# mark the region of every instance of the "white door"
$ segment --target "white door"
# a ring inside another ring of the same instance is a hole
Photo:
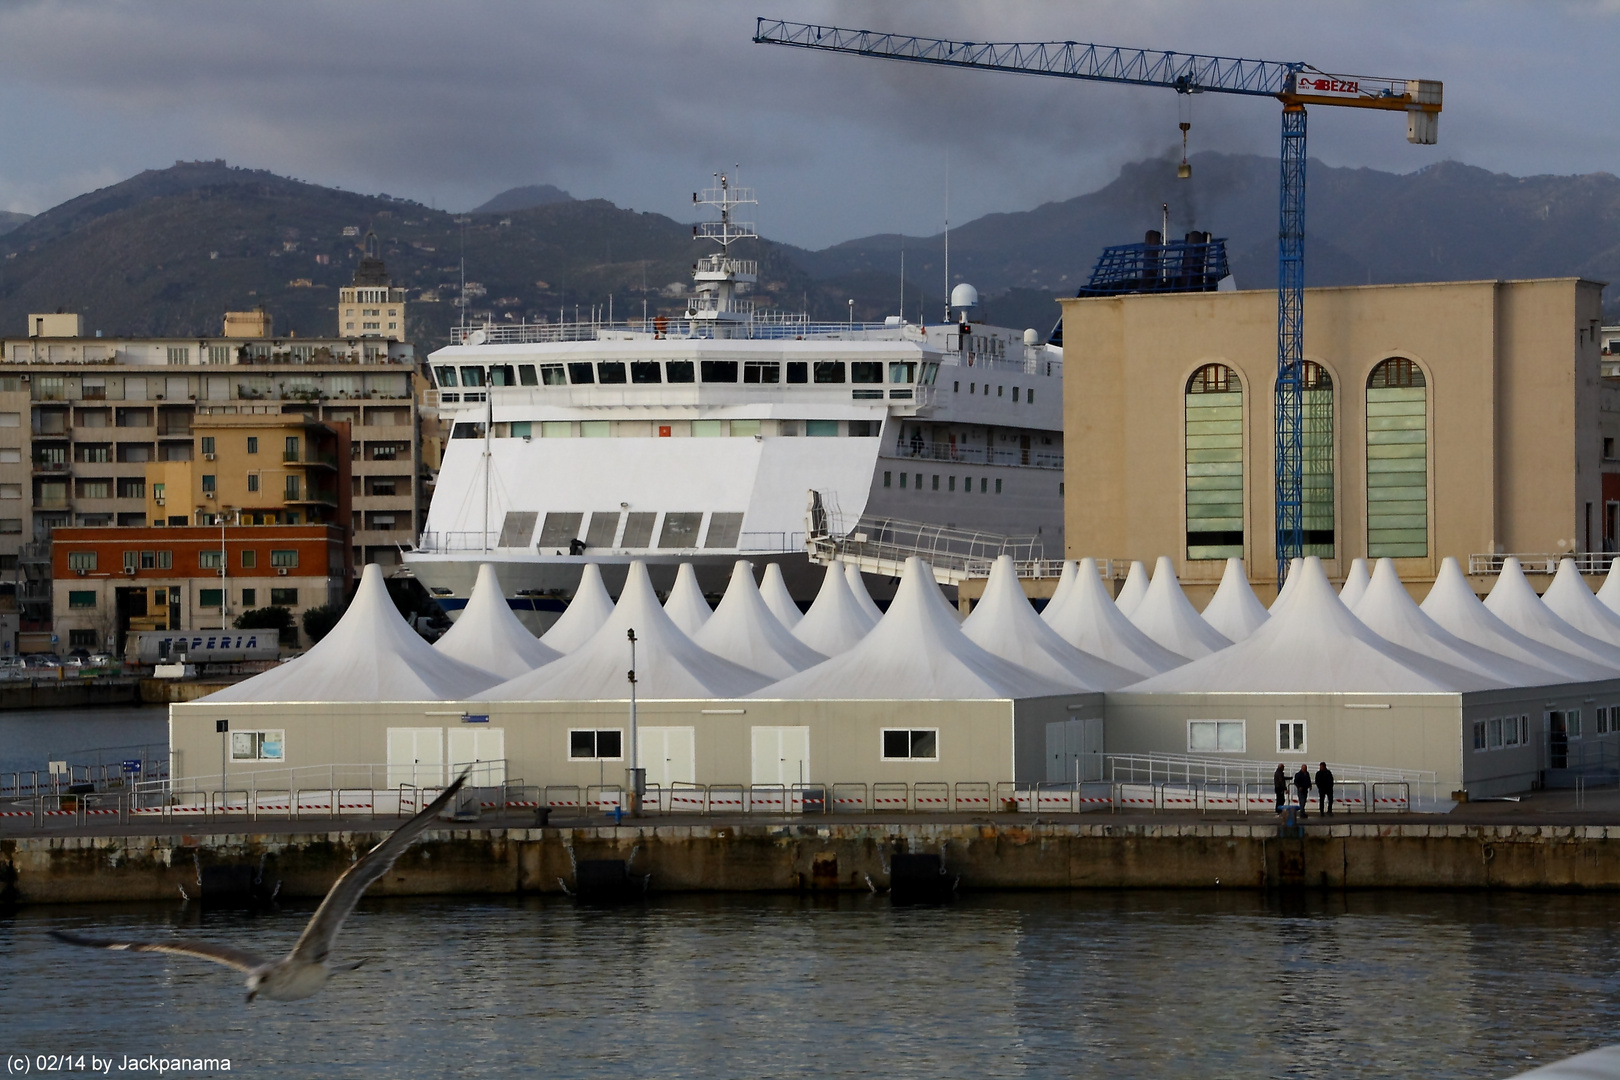
[[[645,768],[647,783],[666,787],[673,783],[695,783],[695,729],[691,727],[638,727],[638,752],[641,766]]]
[[[387,782],[391,789],[406,783],[420,788],[444,785],[443,728],[387,728],[388,767]]]
[[[790,785],[811,781],[809,756],[809,726],[791,726],[775,727],[757,726],[752,728],[752,783]]]
[[[458,776],[469,764],[474,766],[468,782],[475,787],[496,787],[505,783],[506,775],[504,740],[504,728],[486,726],[481,724],[463,726],[447,729],[449,777]]]

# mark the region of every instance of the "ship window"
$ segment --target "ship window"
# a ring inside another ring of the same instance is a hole
[[[736,361],[712,361],[706,360],[700,362],[700,372],[702,381],[706,383],[736,383],[738,379],[738,365]]]
[[[460,370],[463,386],[470,387],[485,386],[485,373],[483,367],[463,366]]]
[[[818,384],[841,384],[845,382],[845,372],[843,362],[835,361],[814,362],[814,382]]]
[[[808,382],[808,364],[804,362],[790,362],[786,364],[787,372],[786,382],[790,384],[803,384]]]
[[[937,377],[939,366],[937,363],[928,363],[923,365],[921,384],[925,385],[934,385]]]
[[[885,471],[883,475],[883,486],[887,488],[891,487],[892,479],[892,473],[889,471]]]
[[[547,364],[540,367],[541,381],[543,385],[552,386],[559,386],[566,385],[566,379],[563,364]]]
[[[653,512],[631,512],[626,515],[626,524],[620,547],[642,549],[650,547],[657,514]]]
[[[566,438],[572,436],[572,424],[567,421],[541,421],[540,426],[540,433],[542,438]]]
[[[456,370],[453,366],[444,365],[436,367],[435,370],[439,386],[453,388],[458,386]]]
[[[730,424],[730,436],[735,437],[742,437],[757,436],[761,434],[761,420],[733,420]]]
[[[661,382],[661,365],[656,361],[635,361],[630,364],[631,382],[637,384],[656,384]]]
[[[533,533],[538,515],[533,511],[506,511],[496,546],[503,548],[526,548]],[[551,526],[551,519],[558,515],[547,515],[547,528]]]
[[[806,420],[806,435],[812,437],[835,437],[839,435],[838,426],[839,422],[835,420]]]
[[[1026,392],[1026,404],[1033,404],[1035,400],[1035,390],[1032,388]]]
[[[939,491],[939,476],[936,474],[931,477],[931,489],[935,491]]]
[[[879,433],[877,421],[867,420],[854,420],[848,422],[848,433],[850,437],[876,437]]]
[[[609,421],[580,421],[580,436],[587,438],[607,438],[611,434]]]
[[[850,378],[852,383],[861,384],[881,384],[883,380],[883,364],[879,362],[851,362],[850,367]]]
[[[533,422],[529,421],[513,421],[510,425],[510,436],[516,438],[528,438],[532,437],[533,431]]]
[[[916,364],[911,362],[890,362],[889,367],[889,382],[896,384],[905,384],[913,382],[915,378]]]
[[[717,420],[692,420],[691,425],[691,437],[719,437],[724,435],[723,421]]]
[[[669,383],[694,383],[694,363],[689,360],[675,360],[666,363],[666,378]]]
[[[483,438],[485,425],[480,422],[461,422],[453,425],[451,439],[466,439]]]
[[[1188,559],[1223,559],[1243,555],[1243,389],[1238,375],[1223,364],[1209,364],[1197,369],[1187,383],[1184,397],[1185,425],[1186,544]]]
[[[534,386],[538,384],[535,367],[534,365],[518,365],[518,372],[520,385],[527,386]]]
[[[624,384],[626,380],[626,373],[625,364],[621,362],[603,362],[598,365],[598,376],[601,384]]]
[[[954,492],[956,489],[957,478],[953,475],[948,477],[948,490]]]
[[[594,366],[589,363],[567,363],[569,382],[576,385],[585,384],[590,384],[594,382]]]
[[[709,528],[705,540],[705,548],[737,548],[744,514],[735,512],[725,513],[718,512],[711,515]]]
[[[512,365],[493,365],[490,369],[490,385],[495,386],[511,386],[516,385]]]
[[[537,543],[539,548],[568,548],[572,540],[578,537],[583,519],[583,513],[557,512],[547,512]],[[508,543],[504,526],[500,547],[526,546],[533,529],[533,516],[530,512],[527,528],[520,537],[513,537],[518,542]],[[507,522],[511,523],[514,512],[507,513]]]
[[[1015,385],[1012,389],[1012,399],[1015,404],[1019,401],[1020,388]]]
[[[612,548],[617,533],[621,517],[620,511],[592,512],[585,542],[588,548]]]
[[[1369,557],[1419,557],[1427,555],[1428,496],[1427,491],[1427,394],[1425,374],[1412,360],[1398,357],[1383,360],[1372,372],[1367,382],[1367,520]]]
[[[702,512],[670,512],[665,514],[658,545],[661,548],[695,548],[703,516]]]
[[[749,361],[744,364],[744,382],[755,384],[777,384],[780,380],[780,364],[775,362]]]
[[[908,478],[909,474],[903,471],[900,475],[900,488],[903,489],[907,488],[908,484]]]
[[[987,486],[988,482],[987,478],[981,477],[980,480],[980,493],[987,493]],[[1000,491],[1000,482],[998,479],[997,484],[997,490]]]

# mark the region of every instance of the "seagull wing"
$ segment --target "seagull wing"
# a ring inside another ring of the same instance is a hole
[[[163,953],[188,956],[209,960],[246,972],[251,972],[267,965],[266,959],[248,951],[206,942],[183,940],[164,942],[133,942],[87,938],[66,932],[52,930],[51,936],[63,942],[80,946],[118,951]]]
[[[468,775],[465,771],[431,804],[391,834],[346,870],[333,886],[306,927],[289,958],[300,962],[321,963],[326,960],[335,936],[369,885],[388,872],[407,847],[425,830],[465,783]]]

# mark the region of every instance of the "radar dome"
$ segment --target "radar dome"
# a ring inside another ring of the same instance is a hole
[[[1026,347],[1033,347],[1038,346],[1041,342],[1041,335],[1035,328],[1027,328],[1023,333],[1023,342]]]
[[[971,308],[978,306],[978,294],[976,288],[969,284],[963,283],[955,286],[951,292],[950,307],[955,308]]]

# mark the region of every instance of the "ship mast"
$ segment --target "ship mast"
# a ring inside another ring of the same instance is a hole
[[[694,206],[714,206],[720,213],[719,221],[701,221],[693,227],[694,240],[714,240],[720,247],[720,253],[701,257],[694,268],[695,295],[689,298],[685,315],[694,336],[728,337],[747,336],[747,328],[753,317],[753,302],[738,299],[739,287],[757,283],[757,261],[731,258],[729,247],[739,240],[758,238],[753,223],[732,220],[733,207],[746,204],[758,204],[751,189],[731,186],[726,174],[715,174],[718,184],[693,194]],[[699,327],[709,327],[706,335]]]

